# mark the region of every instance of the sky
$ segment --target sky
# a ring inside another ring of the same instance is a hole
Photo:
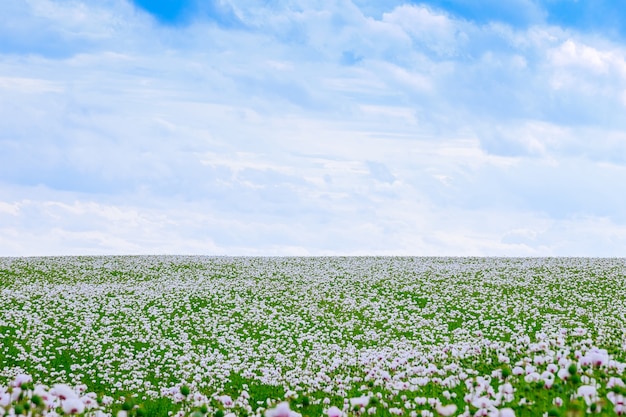
[[[427,1],[371,0],[4,0],[0,21],[0,256],[175,254],[288,256],[355,255],[464,256],[626,256],[626,10],[618,0],[438,0]]]

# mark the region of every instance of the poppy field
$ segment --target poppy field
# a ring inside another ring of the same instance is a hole
[[[128,256],[110,257],[0,258],[0,415],[57,416],[255,416],[278,417],[321,416],[336,417],[359,416],[615,416],[626,415],[626,259],[553,258],[295,257],[291,258]]]

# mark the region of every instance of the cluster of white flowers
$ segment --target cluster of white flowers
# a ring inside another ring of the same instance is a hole
[[[73,388],[64,384],[55,384],[52,388],[39,384],[33,384],[32,376],[25,374],[19,374],[5,387],[0,387],[0,415],[23,415],[55,417],[61,414],[68,415],[75,415],[80,414],[93,417],[105,417],[109,415],[102,410],[103,403],[97,402],[97,395],[93,392],[85,392],[86,388],[83,384]]]
[[[505,416],[537,410],[580,408],[587,412],[624,414],[624,377],[626,357],[626,264],[624,260],[592,259],[358,258],[95,257],[91,258],[0,258],[0,381],[7,381],[4,391],[0,390],[0,404],[16,404],[15,375],[28,373],[56,401],[46,409],[68,414],[114,412],[113,399],[134,391],[137,402],[166,397],[181,410],[222,411],[225,415],[274,416],[304,414],[303,398],[329,417],[352,415],[463,416]],[[109,394],[104,401],[84,392],[88,389]],[[266,387],[262,399],[246,385]]]

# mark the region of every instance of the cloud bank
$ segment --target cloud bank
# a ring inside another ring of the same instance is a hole
[[[600,29],[560,10],[565,1],[498,3],[484,13],[462,1],[417,3],[348,1],[257,1],[187,2],[168,10],[122,0],[7,0],[0,22],[0,255],[115,254],[169,253],[223,255],[369,255],[623,256],[626,250],[626,117],[626,51],[618,22]],[[612,14],[609,2],[601,2],[607,16]]]

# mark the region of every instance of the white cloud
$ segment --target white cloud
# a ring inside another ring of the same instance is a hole
[[[517,30],[502,24],[477,25],[422,6],[403,5],[370,17],[349,1],[326,5],[293,2],[270,8],[253,1],[235,11],[248,29],[227,29],[200,19],[183,28],[162,27],[125,2],[14,1],[9,2],[16,25],[0,24],[0,32],[21,40],[0,56],[0,123],[0,254],[95,253],[326,254],[521,255],[614,254],[626,248],[623,233],[626,216],[619,199],[626,189],[613,179],[626,176],[625,121],[623,117],[625,47],[545,25]],[[577,245],[569,240],[584,237]]]
[[[14,216],[18,216],[20,211],[19,205],[15,203],[10,204],[5,202],[0,202],[0,212]]]
[[[565,67],[578,67],[596,74],[608,74],[612,69],[622,76],[626,76],[626,64],[623,51],[615,50],[603,51],[570,39],[568,39],[558,47],[549,52],[550,59],[554,65]]]
[[[434,12],[426,7],[422,6],[402,5],[394,9],[388,13],[384,13],[382,17],[383,22],[388,23],[410,35],[412,39],[422,47],[443,55],[454,55],[458,50],[464,46],[466,36],[460,28],[460,22],[453,21],[444,14]]]
[[[61,92],[64,90],[58,84],[47,80],[15,77],[0,77],[0,90],[7,90],[19,93],[36,93]]]

